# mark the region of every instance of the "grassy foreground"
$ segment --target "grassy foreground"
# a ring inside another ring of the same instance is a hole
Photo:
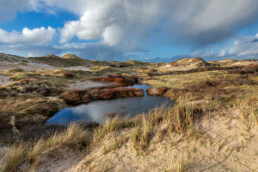
[[[69,148],[75,152],[82,151],[86,157],[80,162],[79,171],[96,171],[109,170],[113,171],[116,165],[101,161],[97,162],[98,164],[93,165],[93,161],[88,161],[89,157],[94,157],[95,151],[99,153],[104,157],[116,151],[127,149],[131,149],[131,154],[137,157],[143,157],[151,155],[155,151],[152,146],[162,143],[165,139],[166,143],[160,148],[169,150],[179,144],[188,144],[184,152],[180,153],[174,151],[170,158],[174,158],[164,169],[171,171],[191,171],[191,169],[198,169],[199,164],[195,165],[190,163],[189,159],[187,160],[185,153],[188,152],[188,156],[196,156],[190,154],[196,154],[200,153],[198,149],[208,149],[214,146],[216,149],[217,156],[224,156],[231,151],[237,154],[243,150],[253,136],[252,133],[258,124],[257,111],[257,96],[246,99],[238,100],[233,103],[231,108],[224,108],[219,109],[219,114],[217,111],[209,109],[205,106],[197,106],[194,104],[190,104],[179,102],[175,107],[167,109],[161,108],[155,109],[147,115],[142,115],[132,119],[123,119],[115,118],[107,120],[104,125],[93,129],[85,128],[83,123],[73,123],[68,125],[64,130],[36,140],[17,143],[12,146],[2,167],[2,171],[15,171],[19,170],[24,171],[33,171],[42,165],[42,157],[55,157],[62,156],[62,149]],[[241,122],[244,128],[240,128],[241,132],[238,136],[244,135],[240,147],[235,147],[227,146],[227,139],[222,136],[220,139],[209,136],[210,132],[201,128],[203,118],[207,117],[211,119],[213,115],[223,115],[223,118],[230,118],[229,114],[232,110],[236,111],[242,116],[238,116],[237,122]],[[213,169],[220,169],[223,167],[219,166]],[[257,157],[254,151],[253,158]],[[159,156],[163,156],[161,151]]]
[[[156,109],[148,115],[142,115],[132,119],[120,119],[116,118],[107,120],[105,124],[93,130],[85,129],[82,124],[75,123],[69,124],[63,132],[55,133],[44,140],[43,138],[32,142],[22,142],[12,146],[3,167],[2,166],[3,171],[15,171],[20,168],[21,168],[22,164],[26,164],[23,170],[29,170],[36,168],[39,158],[56,150],[64,147],[68,147],[72,149],[84,149],[89,152],[99,146],[105,138],[108,135],[116,133],[126,129],[132,131],[130,135],[126,136],[120,136],[116,138],[112,137],[111,139],[116,139],[105,146],[103,154],[107,154],[109,152],[120,148],[125,144],[130,141],[137,152],[142,153],[147,151],[151,140],[157,132],[161,132],[162,135],[175,133],[182,134],[185,139],[197,139],[201,136],[201,132],[194,127],[195,121],[201,118],[204,113],[203,109],[199,109],[195,107],[177,105],[176,107],[167,109]],[[164,124],[168,127],[161,130],[163,131],[159,131],[159,126]],[[178,168],[181,168],[183,164],[178,164]]]

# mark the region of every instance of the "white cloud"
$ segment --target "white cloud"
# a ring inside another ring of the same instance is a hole
[[[255,36],[249,36],[243,37],[238,39],[234,45],[229,51],[229,54],[237,56],[244,56],[258,58],[258,42],[257,35]]]
[[[71,21],[66,23],[64,27],[61,31],[61,35],[60,42],[63,43],[70,41],[74,36],[76,36],[80,39],[89,40],[95,39],[99,39],[101,36],[106,26],[111,22],[112,22],[112,19],[108,18],[104,18],[104,16],[109,16],[102,9],[98,8],[96,9],[92,9],[84,13],[84,15],[77,21]],[[101,12],[103,13],[99,13],[99,10],[103,11]]]
[[[219,53],[218,56],[223,57],[227,54],[227,48],[223,48]]]
[[[129,38],[132,39],[137,37],[145,31],[149,26],[153,24],[154,17],[154,15],[157,11],[154,6],[154,4],[150,5],[146,5],[144,9],[141,8],[140,1],[139,4],[135,1],[126,1],[122,3],[116,0],[104,1],[96,0],[98,1],[92,1],[88,0],[86,5],[89,8],[81,7],[81,10],[85,10],[83,14],[78,21],[67,22],[64,27],[61,31],[61,37],[60,42],[63,43],[67,42],[75,36],[82,40],[103,39],[103,43],[112,46],[118,45],[120,43],[124,40]],[[144,15],[141,14],[143,11]],[[126,35],[130,35],[129,37]]]
[[[54,28],[48,27],[47,29],[43,27],[39,28],[32,29],[24,28],[21,33],[15,31],[11,32],[8,32],[0,28],[0,43],[13,44],[35,44],[42,45],[47,43],[51,41],[56,32]]]

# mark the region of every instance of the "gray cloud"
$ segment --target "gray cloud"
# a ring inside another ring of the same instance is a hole
[[[85,43],[73,43],[69,44],[66,44],[58,46],[56,46],[54,47],[62,52],[62,54],[69,53],[77,54],[79,56],[86,59],[95,60],[121,60],[119,61],[125,60],[124,53],[125,52],[121,50],[116,48],[109,49],[111,48],[107,46],[102,44],[96,43],[89,44]]]
[[[15,18],[17,12],[22,11],[32,11],[37,10],[38,5],[38,1],[36,0],[1,0],[0,3],[0,22],[3,21],[7,21]]]
[[[217,42],[228,38],[234,34],[239,29],[246,26],[251,23],[257,21],[258,17],[258,2],[251,0],[222,0],[224,1],[212,0],[208,1],[204,0],[184,0],[180,1],[176,0],[136,0],[127,1],[113,0],[106,1],[104,0],[77,0],[72,2],[67,0],[61,2],[58,0],[44,0],[48,5],[57,6],[76,13],[81,16],[79,20],[67,22],[61,32],[61,43],[67,42],[74,37],[84,40],[97,39],[103,39],[103,43],[113,46],[120,44],[126,41],[138,42],[150,35],[160,23],[161,19],[167,21],[160,28],[160,33],[171,37],[171,40],[180,40],[189,42],[198,45],[204,45]]]
[[[234,41],[234,45],[231,47],[225,47],[219,52],[212,51],[208,52],[204,52],[200,51],[195,52],[188,56],[195,57],[201,57],[207,60],[216,60],[228,58],[231,59],[240,59],[238,60],[245,59],[257,59],[258,57],[258,41],[253,41],[258,39],[258,34],[254,36],[249,36],[241,37],[237,39]]]
[[[124,52],[125,50],[118,48],[112,48],[112,50],[109,46],[97,43],[88,44],[86,43],[69,43],[71,44],[57,45],[40,45],[22,44],[14,45],[0,44],[0,52],[6,53],[10,54],[21,55],[25,57],[37,57],[44,56],[48,54],[55,54],[61,56],[68,53],[76,54],[82,58],[93,60],[102,60],[119,61],[123,61],[130,60],[132,56],[130,55],[125,55]],[[140,52],[144,53],[145,51],[146,50],[137,49],[133,50],[136,52]]]

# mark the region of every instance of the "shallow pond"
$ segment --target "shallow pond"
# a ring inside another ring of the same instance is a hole
[[[76,107],[68,107],[63,109],[57,113],[46,122],[48,124],[64,124],[75,121],[82,120],[88,122],[92,122],[103,123],[108,115],[119,114],[119,116],[126,116],[133,117],[139,114],[147,113],[153,108],[162,106],[162,104],[166,107],[170,106],[171,107],[175,104],[171,100],[165,97],[159,96],[151,96],[147,95],[146,91],[149,86],[147,85],[135,85],[131,87],[144,89],[144,97],[136,97],[122,98],[110,100],[100,100],[92,102],[87,104],[83,104]]]

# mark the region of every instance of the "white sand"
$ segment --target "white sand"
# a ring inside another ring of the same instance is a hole
[[[84,66],[76,66],[74,67],[66,67],[62,69],[73,71],[71,70],[77,70],[86,71],[90,71],[90,69]]]
[[[29,62],[31,63],[26,63],[26,65],[24,65],[17,63],[13,63],[1,62],[0,65],[0,71],[5,72],[12,69],[20,68],[26,71],[35,71],[50,70],[54,70],[60,68],[60,67],[51,66],[46,64],[41,63],[37,63]],[[84,66],[75,66],[73,67],[65,67],[61,69],[72,71],[75,70],[90,71],[90,69]]]
[[[70,84],[69,89],[85,89],[97,87],[108,87],[115,86],[115,84],[111,83],[99,82],[87,80],[85,81],[78,81],[72,84]]]

